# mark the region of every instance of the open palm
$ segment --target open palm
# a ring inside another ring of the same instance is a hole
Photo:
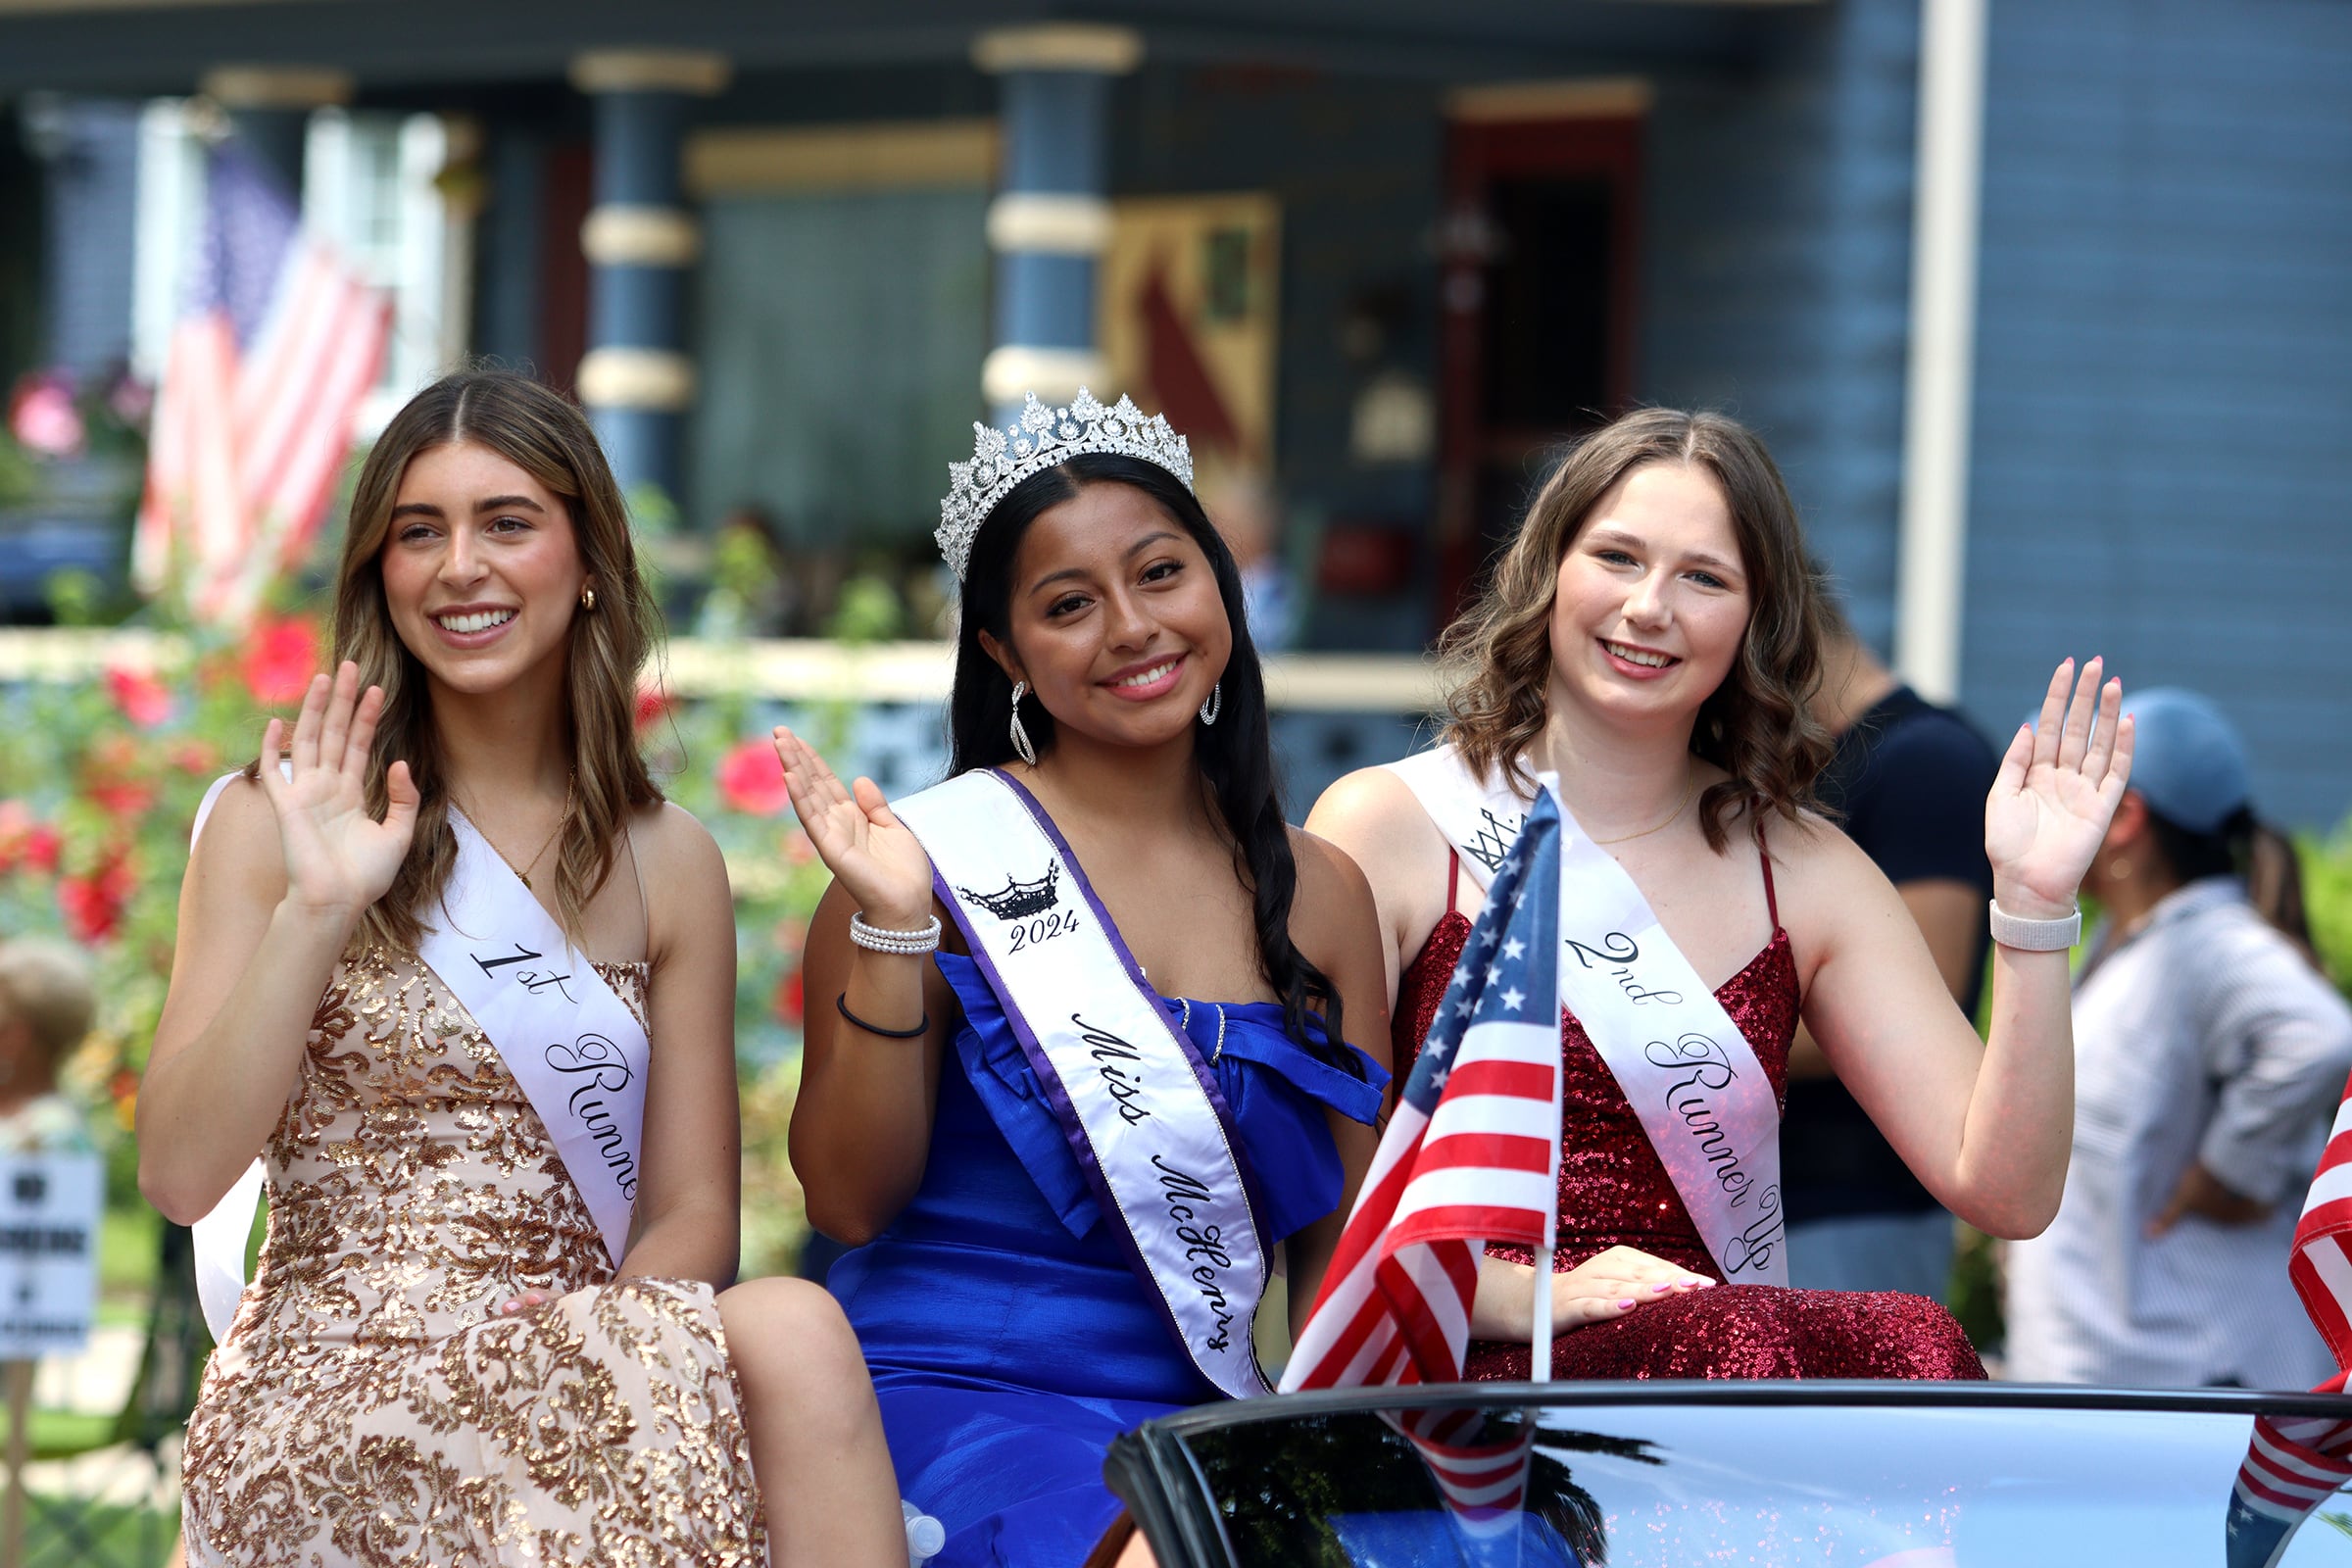
[[[391,885],[412,844],[419,799],[405,761],[394,761],[387,774],[388,811],[380,823],[368,815],[366,795],[367,768],[384,699],[378,686],[359,693],[357,665],[346,661],[331,681],[321,672],[311,684],[293,731],[290,753],[280,761],[285,726],[273,717],[265,730],[259,778],[277,818],[290,898],[302,906],[355,914],[372,905]]]
[[[933,866],[917,838],[893,813],[878,787],[862,776],[846,788],[815,751],[789,729],[778,726],[772,735],[794,808],[816,853],[856,902],[867,921],[889,930],[911,930],[925,924],[931,914]]]
[[[2035,726],[2022,726],[2006,752],[1986,806],[1986,851],[1998,890],[2019,890],[2056,909],[2070,906],[2125,791],[2131,771],[2132,720],[2120,716],[2121,681],[2101,682],[2102,662],[2094,657],[2072,681],[2073,661],[2064,661],[2053,674]]]

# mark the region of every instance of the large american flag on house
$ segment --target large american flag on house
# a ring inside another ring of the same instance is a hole
[[[2352,1478],[2352,1419],[2322,1417],[2257,1417],[2247,1455],[2234,1485],[2227,1525],[2228,1568],[2270,1568],[2279,1561],[2300,1523]],[[2352,1369],[2352,1082],[2348,1084],[2295,1231],[2288,1273],[2314,1324],[2342,1368]],[[2342,1371],[2313,1392],[2339,1395],[2346,1391],[2347,1372]]]
[[[1308,1322],[1281,1381],[1283,1390],[1452,1382],[1460,1378],[1480,1259],[1490,1241],[1547,1248],[1553,1244],[1560,1128],[1560,1035],[1556,974],[1560,815],[1546,790],[1502,863],[1351,1212]],[[1494,1442],[1472,1412],[1440,1411],[1399,1417],[1451,1508],[1472,1520],[1517,1510],[1524,1503],[1533,1422]]]
[[[149,469],[134,546],[133,579],[151,595],[177,580],[197,614],[219,622],[248,613],[274,577],[300,564],[335,492],[362,401],[379,374],[392,318],[388,299],[353,274],[327,246],[303,231],[295,198],[232,140],[208,153],[202,238],[185,311],[174,329],[151,426]]]

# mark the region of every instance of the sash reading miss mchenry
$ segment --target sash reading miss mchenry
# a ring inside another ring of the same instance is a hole
[[[1709,1250],[1731,1283],[1786,1285],[1778,1150],[1779,1110],[1773,1089],[1748,1041],[1663,929],[1631,875],[1580,829],[1563,807],[1559,903],[1559,990],[1638,1116]],[[1476,779],[1449,745],[1389,764],[1459,853],[1475,881],[1484,888],[1518,834],[1526,808],[1502,778]]]
[[[1209,1382],[1236,1398],[1269,1392],[1252,1346],[1252,1326],[1268,1274],[1265,1244],[1252,1210],[1231,1118],[1209,1068],[1152,992],[1044,808],[1015,780],[982,768],[893,805],[896,814],[919,839],[933,861],[937,891],[999,1000],[1110,1227],[1180,1344]]]
[[[457,842],[457,860],[440,904],[442,922],[426,931],[416,955],[472,1015],[542,1122],[617,1265],[627,1243],[641,1164],[644,1095],[650,1044],[644,1027],[471,823],[453,808],[447,816]],[[259,1159],[193,1230],[200,1300],[216,1341],[225,1338],[243,1285],[245,1250],[264,1180]],[[227,779],[216,782],[197,814],[197,833]]]

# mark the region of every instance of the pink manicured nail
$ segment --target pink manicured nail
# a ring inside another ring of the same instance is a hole
[[[1671,1282],[1662,1282],[1652,1285],[1653,1293],[1665,1293],[1675,1288]]]
[[[1638,1304],[1634,1298],[1625,1298],[1618,1301],[1618,1306],[1622,1309],[1629,1309]]]
[[[520,1305],[519,1300],[511,1298],[504,1303],[502,1310],[511,1313],[516,1311]]]

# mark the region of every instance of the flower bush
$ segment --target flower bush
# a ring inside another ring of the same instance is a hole
[[[169,982],[191,821],[213,779],[252,760],[270,715],[288,716],[323,655],[319,627],[307,616],[270,617],[241,637],[196,631],[154,639],[152,662],[119,663],[85,679],[29,680],[0,690],[0,716],[11,744],[0,748],[0,932],[59,934],[84,947],[99,970],[99,1027],[66,1073],[68,1089],[84,1099],[113,1147],[111,1194],[119,1204],[138,1203],[129,1130],[136,1087]],[[736,896],[739,945],[738,1033],[745,1124],[745,1273],[788,1271],[805,1233],[800,1196],[784,1153],[784,1132],[798,1076],[800,942],[827,876],[790,813],[779,767],[748,695],[683,702],[656,684],[641,694],[637,719],[660,784],[711,829],[727,860]],[[793,716],[838,741],[853,710],[845,704]]]

